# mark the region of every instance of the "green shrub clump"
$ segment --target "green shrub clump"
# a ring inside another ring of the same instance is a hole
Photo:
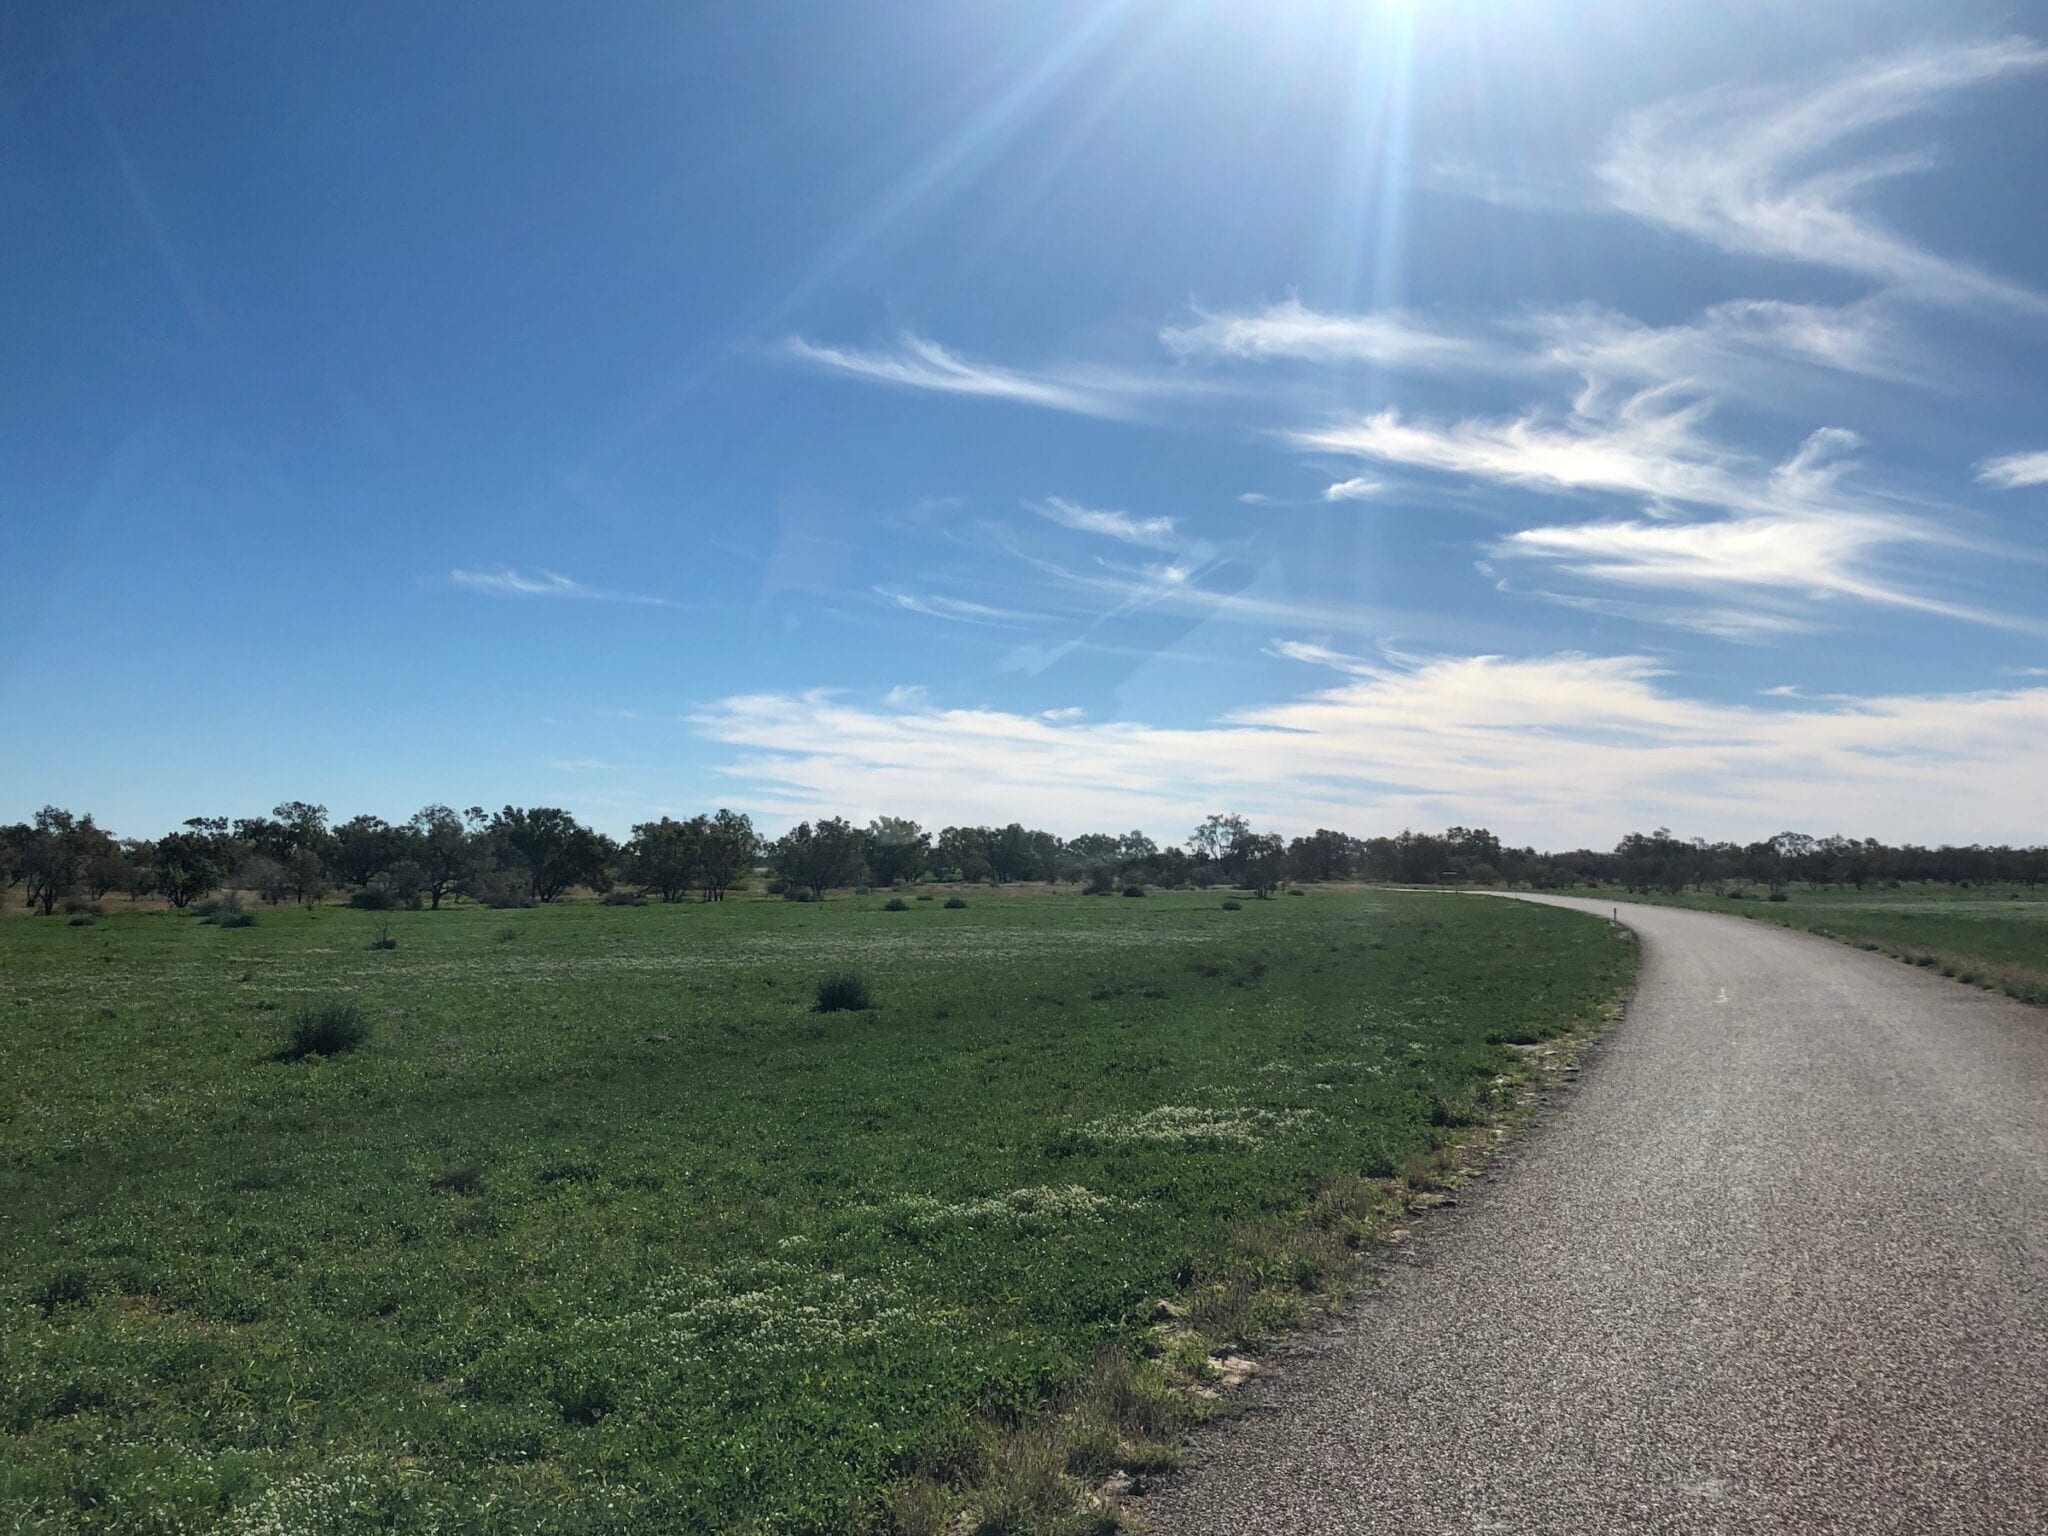
[[[1242,903],[1234,898],[1224,900],[1221,905],[1223,910],[1230,911],[1237,911],[1242,910]]]
[[[865,1011],[874,1007],[868,984],[858,972],[847,970],[829,975],[819,983],[816,994],[815,1011],[823,1013],[841,1011]]]
[[[1123,896],[1129,898],[1141,898],[1147,895],[1145,887],[1137,884],[1125,886],[1122,892]]]
[[[910,909],[910,904],[899,897],[893,897],[884,904],[883,910],[891,912],[902,912]]]
[[[963,898],[956,895],[948,898],[944,904],[944,908],[953,910],[964,909],[969,905]]]
[[[283,1056],[288,1059],[302,1059],[309,1056],[332,1056],[354,1050],[367,1043],[371,1027],[357,1004],[343,1000],[307,1004],[295,1011],[287,1025]]]

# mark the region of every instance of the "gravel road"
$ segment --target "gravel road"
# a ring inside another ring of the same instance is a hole
[[[1133,1506],[1162,1533],[1721,1532],[2048,1533],[2048,1013],[1869,954],[1762,922],[1664,907],[1622,906],[1645,951],[1636,999],[1550,1115],[1452,1209],[1420,1222],[1411,1243],[1341,1324],[1289,1347],[1251,1393],[1247,1417],[1201,1434],[1191,1467]],[[1608,904],[1555,900],[1606,916]]]

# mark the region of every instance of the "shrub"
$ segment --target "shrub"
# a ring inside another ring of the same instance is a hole
[[[910,910],[910,904],[899,897],[893,897],[884,904],[883,910],[891,912],[900,912]]]
[[[1780,903],[1788,901],[1789,898],[1786,892],[1780,891],[1770,893],[1768,901],[1774,903]]]
[[[66,1266],[53,1272],[32,1296],[32,1300],[41,1307],[46,1317],[53,1314],[61,1307],[84,1304],[90,1300],[93,1288],[91,1277],[84,1271],[75,1267]]]
[[[1141,898],[1147,895],[1145,887],[1135,884],[1124,887],[1122,894],[1128,898]]]
[[[858,972],[847,970],[829,975],[819,983],[816,994],[815,1012],[865,1011],[874,1007],[867,982]]]
[[[1298,887],[1290,888],[1287,894],[1296,897],[1302,897],[1306,895],[1305,891]]]
[[[499,929],[496,935],[496,939],[501,942],[507,942],[516,941],[519,935],[517,928],[509,925]]]
[[[376,934],[369,947],[375,950],[395,950],[398,946],[398,941],[389,934],[388,924],[380,921],[377,926]]]
[[[484,1192],[485,1183],[481,1170],[472,1166],[451,1170],[438,1176],[431,1181],[431,1187],[437,1191],[452,1193],[467,1197],[477,1196]]]
[[[517,872],[499,869],[480,871],[468,881],[467,893],[481,904],[492,909],[511,909],[526,908],[534,905],[529,879]]]
[[[819,900],[818,894],[807,887],[797,886],[785,886],[781,894],[784,900],[801,904],[809,904]]]
[[[931,901],[935,899],[933,893],[921,893],[914,898],[919,901]]]
[[[969,905],[963,898],[956,895],[948,898],[944,904],[944,908],[955,910],[964,909]]]
[[[872,889],[869,885],[863,884],[855,887],[854,895],[863,897],[872,894]]]
[[[645,906],[648,901],[647,893],[637,889],[617,888],[603,894],[601,904],[608,906]]]
[[[209,921],[215,926],[222,928],[246,928],[255,926],[257,922],[257,914],[237,908],[233,910],[221,912]]]
[[[68,916],[83,915],[95,917],[104,915],[104,908],[99,902],[87,901],[74,897],[67,897],[61,903],[60,910]]]
[[[1230,911],[1237,911],[1242,910],[1242,902],[1233,898],[1224,900],[1221,905],[1223,910]]]
[[[390,891],[382,887],[373,885],[358,888],[349,895],[348,904],[352,909],[368,911],[385,911],[396,910],[400,905],[398,898]]]
[[[371,1027],[357,1004],[344,1001],[330,1001],[304,1005],[294,1012],[287,1026],[282,1055],[287,1059],[301,1059],[308,1056],[330,1056],[354,1050],[367,1042]]]
[[[240,897],[232,892],[222,897],[207,900],[190,909],[202,924],[218,925],[222,917],[242,913]]]

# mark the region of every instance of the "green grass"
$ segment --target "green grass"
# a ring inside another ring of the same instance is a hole
[[[1591,893],[1604,899],[1637,900],[1729,912],[1784,924],[1890,956],[2030,1002],[2048,1004],[2048,890],[2002,885],[1961,886],[1907,885],[1895,889],[1790,887],[1784,902],[1770,902],[1762,887],[1752,887],[1742,900],[1700,892],[1631,897],[1625,892],[1603,890]]]
[[[892,1489],[906,1529],[944,1515],[947,1482],[980,1477],[988,1499],[1043,1492],[1034,1409],[1091,1373],[1097,1461],[1119,1443],[1098,1404],[1145,1399],[1102,1362],[1135,1359],[1162,1298],[1179,1297],[1207,1339],[1286,1317],[1285,1288],[1317,1279],[1280,1234],[1341,1226],[1359,1179],[1392,1176],[1510,1097],[1511,1047],[1595,1020],[1626,980],[1634,950],[1601,925],[1558,910],[1430,895],[1347,892],[1222,912],[1211,895],[1156,892],[1142,902],[1045,895],[883,915],[879,899],[412,913],[265,911],[255,929],[224,930],[175,915],[112,915],[90,929],[9,916],[0,937],[0,1529],[123,1531],[856,1531],[885,1528]],[[283,1020],[325,1000],[355,1003],[372,1029],[355,1052],[279,1060]],[[814,1012],[818,982],[852,966],[872,985],[873,1010]],[[367,948],[379,920],[403,945]]]

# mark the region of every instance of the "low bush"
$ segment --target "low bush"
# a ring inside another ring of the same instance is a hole
[[[872,894],[872,889],[869,885],[863,884],[855,887],[854,895],[864,897]]]
[[[1224,900],[1221,905],[1223,910],[1230,911],[1238,911],[1242,910],[1242,903],[1238,900],[1233,898]]]
[[[201,924],[222,927],[247,927],[255,925],[255,915],[244,911],[239,895],[231,892],[222,897],[210,900],[193,909]]]
[[[348,899],[348,904],[352,909],[368,911],[385,911],[396,910],[400,905],[398,898],[390,891],[378,886],[364,886],[352,891]]]
[[[519,936],[518,929],[509,925],[499,929],[496,935],[496,939],[501,942],[509,942],[516,941]]]
[[[964,899],[956,895],[948,898],[943,905],[947,909],[957,910],[966,908],[968,904]]]
[[[95,920],[91,915],[81,913],[70,916],[67,920],[68,926],[77,927],[90,927],[95,925]]]
[[[515,909],[531,907],[534,903],[527,877],[510,870],[486,870],[474,875],[467,884],[467,894],[484,906],[494,909]]]
[[[900,897],[893,897],[883,905],[883,911],[898,912],[910,910],[910,904]]]
[[[815,1012],[865,1011],[874,1007],[868,983],[858,972],[847,970],[829,975],[819,983],[816,993]]]
[[[1147,895],[1145,887],[1136,884],[1124,887],[1122,893],[1125,898],[1141,898]]]
[[[933,893],[922,893],[917,895],[915,899],[919,901],[931,901],[935,899]]]
[[[398,940],[389,934],[388,923],[378,922],[376,933],[369,947],[374,950],[395,950],[398,946]]]
[[[601,898],[601,904],[614,907],[627,906],[639,907],[647,905],[648,899],[646,892],[636,889],[617,888],[605,893]]]
[[[329,1001],[304,1005],[295,1011],[287,1025],[282,1055],[287,1059],[300,1059],[310,1056],[331,1056],[354,1050],[366,1043],[370,1034],[370,1025],[357,1004],[345,1001]]]
[[[96,917],[104,915],[104,908],[99,902],[82,900],[75,897],[67,897],[61,902],[59,910],[68,916],[83,915]]]
[[[814,903],[820,899],[818,894],[809,888],[801,886],[786,886],[781,893],[783,900],[800,904]]]
[[[1774,903],[1782,903],[1789,900],[1787,893],[1780,891],[1770,893],[1768,897],[1768,901]]]

